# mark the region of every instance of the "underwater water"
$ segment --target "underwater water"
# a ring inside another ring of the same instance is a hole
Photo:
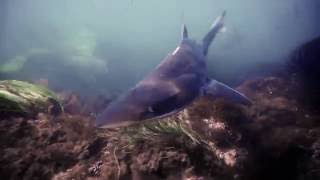
[[[132,86],[151,70],[177,46],[180,41],[180,30],[183,23],[187,25],[191,38],[201,40],[213,21],[224,10],[228,11],[225,22],[227,31],[218,35],[209,51],[208,62],[208,70],[211,75],[232,85],[238,84],[248,77],[253,72],[259,71],[266,64],[283,62],[292,50],[303,43],[319,35],[318,10],[320,6],[318,0],[307,0],[265,1],[245,0],[240,3],[236,3],[230,0],[204,0],[200,2],[187,0],[168,0],[162,1],[150,0],[93,0],[89,1],[63,0],[26,0],[22,2],[17,0],[3,0],[1,4],[1,25],[0,38],[1,50],[0,59],[2,77],[30,80],[48,79],[51,88],[69,88],[84,94],[88,93],[108,95],[117,95]],[[259,66],[259,70],[254,69]]]
[[[200,0],[0,0],[0,179],[46,179],[167,180],[268,180],[272,179],[309,180],[320,179],[320,10],[320,0]],[[206,54],[204,44],[210,40],[208,32],[218,32]],[[190,39],[202,42],[203,47],[193,43]],[[224,10],[224,28],[220,27]],[[211,26],[218,16],[221,20]],[[185,23],[188,32],[182,30]],[[137,85],[139,81],[146,77],[145,81]],[[100,128],[108,123],[112,125]],[[166,62],[159,64],[167,57]]]

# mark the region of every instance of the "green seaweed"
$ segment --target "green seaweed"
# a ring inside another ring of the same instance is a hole
[[[6,116],[17,115],[30,116],[34,116],[40,112],[50,113],[50,108],[51,106],[56,109],[57,112],[62,112],[63,109],[55,94],[50,90],[44,87],[26,82],[14,80],[8,80],[4,81],[0,81],[0,113]]]
[[[18,72],[23,67],[25,62],[27,61],[27,57],[19,55],[9,60],[5,63],[0,66],[0,72],[3,73],[9,73]]]

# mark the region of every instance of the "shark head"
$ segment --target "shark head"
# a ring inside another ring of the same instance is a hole
[[[143,106],[140,105],[138,101],[133,100],[129,100],[129,95],[125,95],[110,103],[106,109],[100,114],[96,117],[96,124],[98,127],[105,128],[109,128],[122,126],[126,126],[134,123],[139,121],[137,120],[139,120],[143,110]]]

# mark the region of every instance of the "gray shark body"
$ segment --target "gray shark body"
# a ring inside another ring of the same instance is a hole
[[[208,78],[206,68],[206,56],[210,45],[216,34],[220,31],[223,26],[224,13],[216,19],[210,30],[200,43],[189,39],[187,29],[183,25],[182,40],[178,47],[170,54],[149,74],[134,87],[109,105],[101,114],[97,116],[96,122],[97,126],[104,128],[127,125],[147,120],[163,118],[179,111],[191,103],[197,98],[204,95],[216,98],[221,97],[228,99],[237,103],[250,104],[250,100],[240,93],[225,85],[215,80]]]

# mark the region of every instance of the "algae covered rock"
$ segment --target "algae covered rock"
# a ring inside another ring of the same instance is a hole
[[[36,85],[26,82],[14,80],[6,80],[4,81],[0,81],[0,118],[3,118],[11,116],[21,116],[30,117],[35,116],[40,112],[52,114],[58,114],[63,111],[63,109],[54,93],[48,89],[44,87]]]

